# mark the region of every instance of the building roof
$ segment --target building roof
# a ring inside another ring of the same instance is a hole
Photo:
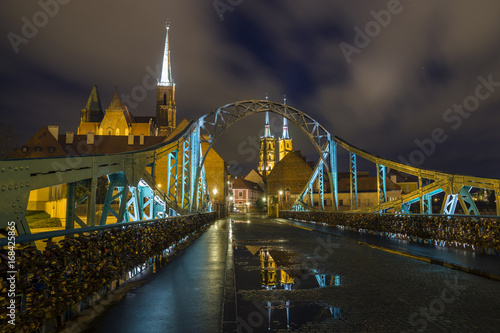
[[[280,161],[276,164],[268,176],[267,175],[269,193],[277,193],[279,190],[288,188],[293,193],[300,193],[312,175],[314,166],[311,165],[299,151],[294,151],[289,153]]]
[[[106,111],[105,117],[102,122],[103,124],[105,120],[105,119],[116,112],[112,112],[116,110],[118,114],[123,114],[125,117],[127,123],[135,123],[135,121],[134,117],[127,107],[121,100],[118,95],[116,91],[111,102],[107,110]]]
[[[378,192],[377,177],[357,177],[357,183],[358,181],[357,188],[358,192]],[[339,192],[348,193],[350,192],[350,177],[344,178],[339,178],[338,183],[339,188]],[[393,182],[391,180],[389,177],[386,177],[386,191],[394,191],[401,190],[401,187]]]
[[[52,134],[49,130],[47,126],[44,126],[30,139],[22,146],[16,149],[14,152],[6,157],[10,159],[25,158],[57,157],[67,156],[67,152],[56,138]]]
[[[418,182],[418,178],[415,176],[403,173],[397,170],[392,169],[390,170],[389,170],[388,174],[392,179],[392,175],[396,177],[396,182],[399,183],[413,183]]]
[[[33,158],[56,157],[111,154],[125,152],[140,150],[163,142],[167,138],[156,136],[144,136],[144,144],[140,145],[140,136],[134,136],[134,141],[132,145],[128,145],[128,136],[122,136],[94,135],[94,144],[87,144],[87,135],[73,135],[73,139],[72,143],[67,143],[67,134],[62,134],[58,135],[58,140],[51,134],[47,127],[43,127],[29,140],[21,147],[15,150],[8,158]]]
[[[259,185],[259,184],[253,182],[240,177],[230,179],[233,181],[233,190],[240,190],[244,189],[253,190],[259,192],[263,192],[263,191]]]
[[[94,85],[86,105],[85,110],[98,111],[102,112],[102,107],[97,87],[98,86]]]

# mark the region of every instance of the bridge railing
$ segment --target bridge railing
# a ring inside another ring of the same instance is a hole
[[[8,255],[1,253],[0,273],[2,277],[8,277],[15,280],[15,297],[0,299],[0,326],[21,329],[21,325],[28,331],[35,331],[44,327],[58,327],[70,319],[124,282],[151,266],[155,267],[164,263],[178,243],[182,242],[216,219],[216,213],[204,213],[147,221],[142,221],[70,230],[64,230],[40,234],[19,236],[15,239],[17,244],[22,244],[15,251],[15,267],[8,266]],[[14,299],[17,326],[7,325],[8,306]],[[45,250],[39,251],[31,243],[44,238],[46,243]],[[54,242],[53,237],[65,236],[58,243]]]
[[[280,217],[284,218],[314,222],[325,223],[331,226],[357,231],[368,232],[390,237],[431,244],[476,249],[480,248],[489,253],[498,253],[500,249],[500,216],[485,216],[429,215],[425,214],[415,215],[371,214],[348,213],[280,211]]]

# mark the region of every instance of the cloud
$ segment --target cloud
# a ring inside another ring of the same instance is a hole
[[[93,84],[98,84],[105,108],[118,85],[118,92],[129,93],[133,87],[141,83],[147,66],[154,67],[162,60],[165,19],[172,20],[171,36],[173,71],[177,89],[178,118],[194,119],[222,105],[238,100],[263,99],[267,92],[272,100],[281,101],[285,93],[291,105],[311,115],[333,133],[362,148],[382,156],[394,159],[415,149],[414,139],[427,137],[434,128],[449,126],[442,120],[445,110],[474,92],[478,76],[491,74],[500,82],[499,52],[500,22],[497,18],[500,2],[485,0],[479,5],[466,0],[420,1],[402,1],[403,10],[364,48],[347,63],[339,45],[354,42],[355,26],[363,29],[373,18],[372,11],[378,12],[387,8],[388,1],[304,1],[294,0],[266,2],[244,1],[220,20],[211,2],[149,0],[142,3],[130,0],[106,1],[91,0],[60,5],[59,13],[15,54],[6,36],[10,32],[21,33],[23,15],[30,20],[41,9],[37,2],[26,3],[7,1],[0,3],[0,29],[5,37],[0,42],[0,72],[3,78],[0,88],[0,109],[3,118],[12,121],[20,128],[25,128],[24,139],[30,138],[38,126],[58,123],[65,130],[76,130],[80,110],[85,104]],[[449,140],[437,148],[439,152],[428,158],[423,166],[486,176],[500,177],[500,173],[480,161],[498,165],[500,158],[492,142],[499,142],[500,136],[497,129],[499,119],[500,91],[484,102],[459,130],[450,132]],[[153,115],[155,111],[155,93],[150,94],[134,111],[137,115]],[[217,146],[226,159],[241,159],[234,147]],[[248,121],[248,133],[257,133],[261,128],[259,121]],[[296,146],[306,152],[312,151],[308,143],[297,142]],[[241,133],[228,133],[236,143],[241,142]]]

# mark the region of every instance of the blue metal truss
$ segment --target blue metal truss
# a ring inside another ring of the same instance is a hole
[[[190,166],[190,178],[189,207],[189,211],[193,212],[197,210],[197,207],[194,206],[198,204],[197,196],[198,192],[197,186],[199,182],[199,177],[201,172],[200,165],[201,146],[200,137],[200,120],[196,123],[199,124],[192,130],[190,142],[191,147]]]
[[[189,176],[191,175],[189,167],[190,161],[190,138],[186,138],[182,144],[183,152],[182,157],[183,155],[182,162],[182,173],[181,196],[181,205],[182,209],[189,210],[190,200],[189,184],[190,182]]]
[[[108,213],[110,213],[117,219],[117,223],[124,222],[124,217],[126,208],[126,204],[128,192],[128,183],[124,172],[117,173],[108,175],[108,179],[109,183],[107,192],[100,221],[100,225],[105,225],[107,222]],[[112,202],[117,199],[121,200],[120,201],[119,211],[117,213],[111,206]],[[117,193],[113,194],[115,189],[117,189]]]
[[[321,163],[320,168],[318,175],[318,182],[319,206],[321,210],[324,210],[325,209],[324,202],[324,176],[323,163]]]
[[[178,181],[177,183],[178,175],[178,149],[168,153],[168,164],[167,187],[167,196],[176,202],[177,199],[177,195]]]
[[[379,203],[383,203],[387,202],[386,183],[386,167],[383,165],[377,164],[377,175],[378,173],[377,181],[378,195],[378,199]]]
[[[332,206],[334,211],[338,211],[338,186],[337,163],[337,143],[332,140],[330,134],[328,134],[328,140],[330,163],[330,171],[329,176],[331,191]]]
[[[350,158],[350,188],[351,206],[351,210],[355,210],[358,209],[358,196],[357,175],[356,154],[351,152],[349,152]]]

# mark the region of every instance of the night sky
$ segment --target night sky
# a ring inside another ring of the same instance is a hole
[[[0,109],[2,122],[12,122],[20,133],[20,145],[44,125],[59,125],[61,132],[77,130],[80,111],[85,105],[93,85],[98,84],[103,107],[107,108],[116,89],[121,96],[128,94],[155,70],[162,60],[166,19],[171,21],[171,45],[173,76],[176,84],[177,118],[195,119],[227,103],[250,99],[268,99],[281,102],[286,94],[288,103],[316,119],[329,131],[358,147],[383,157],[431,169],[488,177],[500,177],[500,2],[493,0],[352,1],[298,0],[253,1],[244,0],[216,9],[212,1],[149,0],[145,1],[115,0],[60,1],[59,8],[54,7],[55,0],[40,1],[49,4],[52,16],[41,14],[42,8],[38,1],[3,0],[0,4],[0,74]],[[220,154],[233,165],[232,171],[237,173],[256,166],[257,158],[251,142],[263,131],[264,116],[258,115],[246,119],[227,132],[216,146]],[[142,100],[132,99],[128,106],[135,115],[155,115],[155,88]],[[313,147],[296,128],[291,128],[296,147],[313,159]],[[423,155],[416,141],[428,143],[435,132],[439,141],[424,159],[416,158]],[[26,24],[38,23],[37,31],[23,28]],[[13,48],[12,35],[23,41]],[[349,162],[345,158],[339,165],[344,170]],[[280,125],[281,119],[272,116],[273,124]]]

